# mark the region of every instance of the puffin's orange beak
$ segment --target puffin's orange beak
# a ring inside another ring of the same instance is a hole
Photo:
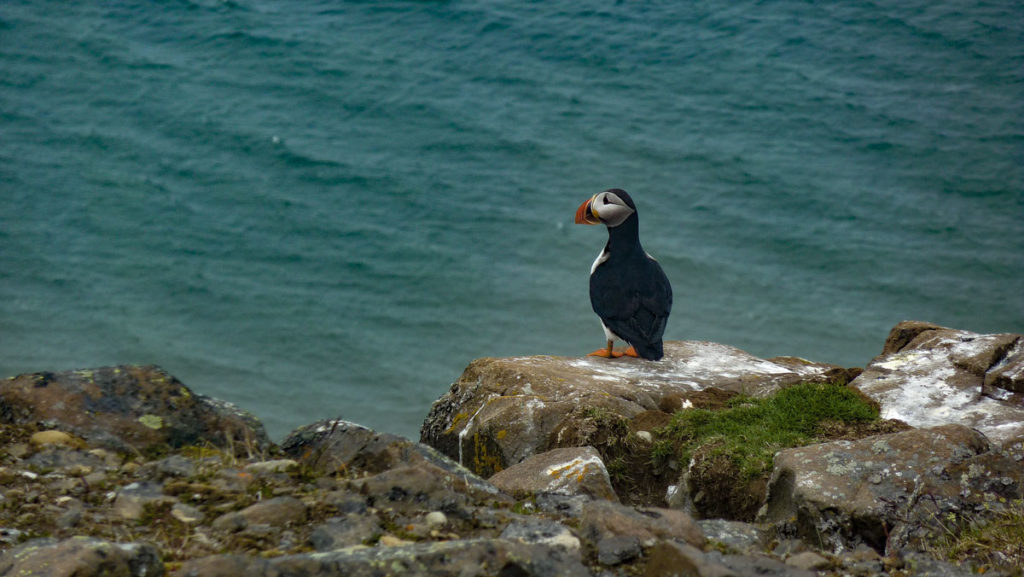
[[[575,216],[575,224],[582,224],[593,225],[600,224],[601,222],[597,213],[593,209],[592,203],[596,195],[595,195],[580,205]]]

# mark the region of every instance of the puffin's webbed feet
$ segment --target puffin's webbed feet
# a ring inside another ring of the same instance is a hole
[[[587,356],[593,356],[605,358],[618,358],[624,356],[628,356],[636,358],[639,357],[633,346],[628,347],[625,351],[615,351],[613,348],[613,341],[608,341],[606,347],[601,349],[596,350],[588,354]]]

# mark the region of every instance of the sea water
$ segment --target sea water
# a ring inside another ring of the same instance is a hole
[[[666,268],[676,299],[666,338],[716,340],[761,356],[790,355],[860,367],[878,353],[889,329],[902,319],[918,319],[981,332],[1024,332],[1024,5],[1018,2],[840,1],[571,2],[217,0],[66,2],[4,0],[0,5],[0,376],[138,362],[159,364],[199,393],[230,400],[258,415],[276,439],[298,425],[334,415],[414,438],[430,406],[477,356],[579,355],[603,346],[603,333],[587,299],[587,271],[606,240],[603,227],[573,226],[575,208],[594,193],[613,187],[626,188],[638,203],[643,245]]]

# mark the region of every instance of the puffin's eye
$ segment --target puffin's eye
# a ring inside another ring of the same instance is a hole
[[[603,196],[602,199],[604,205],[610,204],[609,199],[608,201],[608,196]]]

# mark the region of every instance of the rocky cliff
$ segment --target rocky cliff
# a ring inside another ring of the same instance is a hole
[[[331,575],[913,575],[1020,574],[1024,534],[1024,339],[1017,334],[981,335],[912,321],[894,327],[879,356],[861,371],[790,358],[760,359],[726,345],[701,342],[666,343],[666,360],[533,357],[476,360],[429,411],[419,443],[338,419],[310,424],[273,444],[255,417],[227,403],[201,396],[157,367],[123,367],[23,375],[0,382],[0,575],[326,576]]]

